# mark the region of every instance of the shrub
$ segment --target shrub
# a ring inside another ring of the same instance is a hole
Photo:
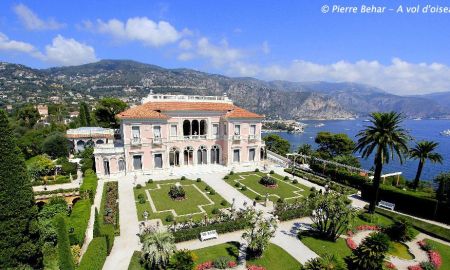
[[[147,183],[150,184],[151,184],[155,181],[152,179],[148,179]]]
[[[197,182],[201,182],[202,181],[201,178],[197,178],[196,181]]]
[[[259,195],[258,194],[255,198],[256,201],[260,201],[261,200],[261,196]]]
[[[182,180],[186,180],[186,178],[187,177],[183,176],[179,179]]]
[[[277,199],[277,203],[283,203],[284,201],[284,199],[280,197],[280,198]]]
[[[286,181],[289,181],[291,179],[287,176],[286,175],[283,179]]]
[[[60,215],[55,217],[56,228],[58,240],[58,246],[57,244],[58,249],[59,265],[60,269],[65,270],[70,270],[75,269],[70,247],[69,237],[68,237],[66,224],[64,216]]]
[[[95,207],[94,223],[93,230],[93,237],[99,237],[101,233],[100,231],[99,216],[97,207]]]
[[[192,270],[194,266],[194,258],[193,253],[189,250],[177,250],[172,256],[169,261],[169,269],[184,270]]]
[[[386,228],[385,232],[387,233],[392,240],[404,242],[411,240],[414,236],[414,232],[411,230],[411,226],[409,222],[406,219],[402,218],[399,218],[395,219],[393,224]]]
[[[100,230],[102,237],[103,235],[106,241],[107,250],[107,254],[109,255],[111,251],[114,244],[115,234],[115,228],[113,224],[103,224],[100,226]]]
[[[253,171],[255,172],[259,172],[260,171],[259,168],[257,168]]]
[[[300,208],[288,209],[279,209],[277,208],[275,212],[275,215],[277,215],[280,221],[284,221],[289,220],[300,218],[307,216],[311,214],[311,210],[307,207],[298,207]]]
[[[169,193],[168,193],[171,198],[175,200],[177,200],[184,199],[186,194],[184,188],[181,186],[172,185],[170,188]]]
[[[227,269],[228,267],[229,262],[231,261],[229,257],[223,256],[216,258],[213,262],[214,267],[218,269]]]
[[[274,170],[272,170],[268,173],[271,174],[275,174]]]
[[[205,191],[209,191],[211,188],[208,186],[206,186],[205,189]]]
[[[218,208],[213,208],[211,212],[211,213],[215,215],[219,214],[219,212],[220,212]]]
[[[100,270],[102,269],[107,256],[107,246],[105,237],[97,237],[93,238],[81,260],[78,270]]]
[[[236,182],[234,186],[236,187],[240,187],[242,185],[238,182]]]
[[[229,203],[225,200],[222,200],[221,203],[222,206],[227,206],[228,204]]]
[[[229,176],[228,175],[224,176],[223,180],[224,179],[225,180],[229,179]]]
[[[141,189],[142,187],[142,185],[141,184],[137,184],[136,187],[136,189]]]
[[[291,182],[294,184],[298,184],[298,180],[295,179]]]
[[[420,265],[421,269],[424,270],[436,270],[437,268],[430,262],[423,261],[425,262],[421,262]]]
[[[229,175],[234,175],[234,171],[230,171]]]
[[[263,176],[259,181],[259,183],[267,187],[275,187],[277,184],[277,180],[275,178],[267,176]]]
[[[77,201],[72,210],[71,214],[68,219],[68,226],[72,232],[70,232],[69,237],[71,245],[82,245],[84,241],[86,229],[89,221],[90,216],[91,204],[89,200],[83,199],[78,201]]]
[[[314,186],[310,188],[311,193],[312,192],[316,192],[317,190]]]
[[[170,214],[166,216],[165,221],[168,222],[173,222],[174,220],[174,216],[171,214]]]
[[[209,193],[211,195],[215,195],[216,194],[215,190],[211,189]]]
[[[146,202],[145,198],[144,197],[140,197],[139,199],[138,197],[138,202],[141,204],[145,204]]]
[[[241,188],[242,191],[246,191],[247,189],[247,187],[243,185]]]
[[[376,215],[368,213],[361,213],[357,216],[362,220],[370,223],[378,223],[378,217]]]

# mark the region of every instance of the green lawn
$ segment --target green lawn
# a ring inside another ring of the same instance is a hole
[[[303,196],[307,197],[310,193],[310,189],[307,187],[299,183],[295,184],[292,183],[292,177],[289,181],[282,180],[285,178],[277,174],[271,174],[270,176],[278,180],[276,188],[270,188],[263,185],[259,183],[260,178],[267,174],[260,172],[246,172],[244,173],[238,173],[228,176],[227,183],[228,183],[236,188],[242,193],[251,199],[255,199],[259,195],[263,201],[266,194],[269,194],[269,199],[274,202],[275,202],[280,198],[286,199],[287,202],[292,201],[299,198]],[[243,190],[239,187],[234,186],[238,183],[247,187],[247,190]]]
[[[194,220],[201,220],[204,216],[199,206],[204,204],[203,209],[207,212],[208,216],[213,216],[212,212],[215,207],[219,209],[228,207],[228,202],[225,206],[221,204],[224,199],[218,194],[211,195],[206,189],[209,186],[203,182],[198,182],[186,179],[187,180],[179,180],[157,181],[153,183],[149,183],[139,189],[135,187],[134,192],[136,203],[138,218],[140,220],[144,220],[143,214],[146,210],[149,214],[149,219],[161,219],[164,224],[168,224],[164,219],[172,213],[166,210],[173,210],[181,217],[176,217],[177,222],[178,221],[188,220],[191,214]],[[171,199],[168,194],[171,185],[173,185],[178,182],[183,186],[186,193],[186,199],[178,201]],[[157,212],[152,211],[146,192],[148,190],[157,211]],[[138,200],[138,195],[142,193],[146,201],[142,205]],[[210,199],[213,203],[212,205]]]
[[[145,268],[141,265],[140,261],[141,253],[140,251],[134,251],[129,265],[128,270],[144,270]]]
[[[269,270],[296,270],[301,269],[301,264],[293,257],[285,251],[280,247],[274,244],[269,244],[268,248],[265,251],[261,258],[251,260],[247,260],[247,265],[255,265],[262,266]]]
[[[221,244],[205,248],[195,250],[191,251],[195,254],[196,258],[197,256],[196,265],[209,261],[215,261],[213,260],[219,257],[228,257],[232,260],[237,261],[239,254],[239,243],[237,242],[229,242],[227,243]]]
[[[318,255],[322,257],[327,254],[331,254],[340,257],[345,257],[351,254],[351,250],[348,247],[344,239],[340,238],[335,242],[320,239],[309,236],[301,236],[300,240],[304,244]]]
[[[450,269],[450,246],[428,239],[426,239],[426,242],[430,244],[434,247],[434,249],[438,251],[441,256],[442,260],[442,265],[440,269],[442,270],[446,269]]]
[[[375,217],[377,221],[375,222],[368,222],[363,220],[359,217],[357,216],[352,224],[353,229],[354,228],[360,225],[364,225],[368,224],[373,225],[377,225],[381,227],[388,226],[392,224],[393,224],[393,220],[385,216],[375,213],[374,216]]]
[[[391,242],[390,245],[388,253],[390,255],[395,256],[399,258],[407,260],[411,260],[415,258],[414,257],[409,251],[408,248],[405,244],[398,242]]]

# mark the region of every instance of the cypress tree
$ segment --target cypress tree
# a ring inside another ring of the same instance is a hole
[[[10,129],[6,113],[0,109],[0,269],[11,268],[21,265],[29,265],[34,268],[40,268],[42,264],[42,255],[39,244],[39,232],[37,224],[37,208],[35,205],[34,197],[29,177],[27,173],[25,163],[23,158]]]
[[[71,270],[75,269],[75,268],[70,247],[70,243],[66,223],[63,215],[58,215],[53,219],[56,225],[56,229],[58,242],[57,248],[58,252],[59,264],[59,268],[62,270]]]
[[[98,210],[96,207],[95,209],[94,223],[93,230],[93,237],[97,237],[101,236],[99,220],[98,219]]]
[[[83,108],[85,114],[86,124],[88,126],[92,126],[92,122],[91,115],[88,105],[84,102],[82,102],[81,105]]]
[[[86,103],[82,102],[80,105],[79,112],[79,120],[80,126],[84,127],[88,126],[87,120],[87,116],[88,112],[86,110],[86,106],[82,105]]]

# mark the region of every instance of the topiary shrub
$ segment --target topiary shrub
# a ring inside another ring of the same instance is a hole
[[[253,171],[258,172],[260,171],[259,168],[257,168]]]
[[[267,187],[277,187],[277,180],[275,178],[267,176],[263,176],[259,181],[259,183]]]
[[[259,195],[258,194],[255,198],[256,201],[260,201],[261,200],[261,196]]]
[[[185,199],[185,195],[186,195],[184,188],[181,186],[172,185],[169,190],[168,195],[174,200],[181,200]]]
[[[211,213],[215,215],[219,214],[219,209],[217,208],[213,208]]]
[[[224,179],[225,180],[229,179],[229,176],[228,175],[224,176],[223,180]]]
[[[223,256],[216,258],[213,262],[214,268],[221,269],[227,269],[229,266],[230,261],[231,261],[229,257]]]
[[[221,203],[222,206],[227,206],[228,204],[229,203],[225,200],[222,200]]]
[[[284,201],[284,199],[282,198],[278,198],[277,203],[283,203]]]
[[[284,181],[289,181],[291,179],[287,176],[285,176],[284,179]]]
[[[71,270],[75,269],[74,263],[72,257],[69,240],[67,227],[66,226],[65,219],[63,215],[58,215],[55,217],[56,229],[58,242],[57,249],[58,247],[59,267],[60,269]]]
[[[211,195],[215,195],[216,194],[215,190],[211,189],[209,193]]]
[[[205,189],[205,191],[209,191],[211,188],[208,186],[206,186]]]
[[[173,222],[174,220],[174,216],[171,214],[170,214],[166,216],[165,221],[168,222]]]
[[[239,188],[241,185],[239,182],[236,182],[234,186]]]
[[[243,185],[241,188],[242,191],[246,191],[247,189],[247,187]]]
[[[316,192],[317,191],[315,187],[311,187],[310,190],[312,192]]]
[[[234,175],[234,171],[230,171],[229,175]]]
[[[298,184],[298,179],[297,181],[296,179],[291,182],[294,184]]]
[[[268,173],[271,174],[275,174],[274,170],[272,170]]]
[[[148,184],[152,184],[154,182],[153,179],[149,179],[147,182]]]
[[[201,178],[197,178],[196,181],[197,182],[201,182],[202,181]]]
[[[142,185],[141,184],[137,184],[136,187],[136,189],[141,189],[142,187]]]
[[[182,180],[186,180],[186,178],[187,177],[183,176],[179,179]]]

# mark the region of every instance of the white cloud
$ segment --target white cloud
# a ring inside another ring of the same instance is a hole
[[[242,51],[234,48],[230,48],[226,40],[222,40],[222,41],[219,45],[215,45],[209,42],[208,38],[201,38],[197,43],[196,53],[201,57],[206,58],[211,61],[214,66],[221,66],[232,63],[241,59],[245,56]]]
[[[253,76],[269,80],[312,81],[356,82],[376,86],[389,92],[405,95],[444,91],[450,91],[450,67],[446,65],[438,63],[411,63],[394,57],[389,64],[385,65],[377,61],[370,61],[362,60],[355,62],[340,61],[329,64],[322,64],[301,60],[295,60],[286,66],[276,65],[261,66],[254,64],[238,61],[229,64],[228,73],[233,75],[246,76]]]
[[[177,59],[181,61],[187,61],[192,59],[196,57],[195,56],[193,53],[187,52],[183,52],[178,55]]]
[[[179,31],[169,23],[165,21],[154,22],[146,17],[133,17],[135,18],[130,18],[125,22],[116,19],[112,19],[106,22],[99,20],[97,22],[97,31],[110,35],[119,40],[128,41],[138,41],[142,42],[146,45],[157,47],[176,42],[182,37],[185,32],[188,33],[188,30]]]
[[[12,40],[11,40],[4,34],[0,32],[0,50],[5,51],[12,51],[29,54],[33,56],[38,58],[43,56],[34,46],[28,43],[20,41]]]
[[[25,5],[23,4],[19,4],[14,7],[15,13],[28,30],[52,30],[59,29],[65,27],[65,24],[57,22],[55,19],[51,18],[44,20],[40,19],[37,14]]]
[[[65,66],[70,65],[77,65],[84,64],[97,61],[94,48],[83,43],[81,43],[71,38],[67,38],[67,39],[60,35],[58,35],[53,39],[52,44],[47,45],[45,49],[46,53],[46,61],[56,64]]]
[[[192,48],[192,45],[191,41],[187,40],[188,39],[183,39],[181,42],[180,40],[179,47],[180,48],[184,50],[188,50]]]

